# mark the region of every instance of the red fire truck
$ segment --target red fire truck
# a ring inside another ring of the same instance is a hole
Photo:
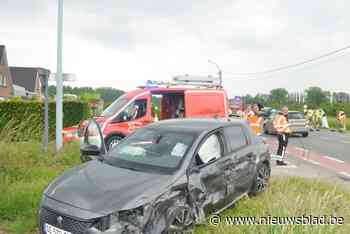
[[[199,77],[186,75],[174,77],[172,81],[168,82],[164,82],[148,81],[146,85],[135,90],[128,92],[121,96],[102,112],[100,116],[95,117],[96,122],[100,125],[107,148],[111,148],[126,136],[137,129],[155,121],[173,118],[202,118],[215,117],[219,118],[228,117],[229,111],[229,107],[228,98],[226,93],[218,79],[214,77]],[[72,133],[72,128],[68,136],[77,136],[78,134]],[[64,137],[65,142],[72,140],[72,138]],[[83,123],[80,127],[80,132],[87,123]],[[77,127],[74,131],[78,131]]]

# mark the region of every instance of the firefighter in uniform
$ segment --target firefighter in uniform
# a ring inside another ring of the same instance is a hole
[[[344,111],[339,111],[337,115],[337,120],[339,121],[342,126],[343,130],[346,130],[346,115]]]
[[[288,122],[288,107],[284,106],[281,110],[276,116],[274,120],[274,126],[277,132],[278,141],[279,143],[277,153],[281,158],[281,160],[276,160],[277,165],[287,165],[283,160],[285,156],[288,143],[288,137],[291,133]]]
[[[256,104],[254,104],[252,108],[252,113],[246,117],[250,125],[256,134],[259,136],[262,134],[262,130],[263,118],[260,114],[260,109],[258,105]]]

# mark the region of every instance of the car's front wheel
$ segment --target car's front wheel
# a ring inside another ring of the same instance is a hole
[[[107,151],[108,151],[117,145],[124,137],[120,135],[113,135],[109,137],[106,141],[106,145]]]
[[[257,168],[257,170],[256,175],[254,179],[253,184],[249,193],[249,195],[254,196],[267,190],[268,185],[271,171],[270,166],[266,163],[261,163]]]
[[[164,233],[182,233],[186,231],[190,231],[193,229],[195,222],[195,217],[190,207],[185,206],[183,207],[177,207],[172,216],[172,220],[171,224]]]

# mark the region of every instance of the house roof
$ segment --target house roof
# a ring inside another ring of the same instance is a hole
[[[31,92],[35,92],[36,78],[37,80],[38,74],[38,68],[24,67],[10,67],[11,76],[12,78],[13,84],[24,87],[27,90]]]

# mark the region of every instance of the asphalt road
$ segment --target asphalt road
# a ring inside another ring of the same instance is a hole
[[[318,131],[314,131],[309,133],[311,134],[307,137],[293,136],[289,138],[289,144],[307,150],[313,151],[319,153],[319,154],[328,156],[345,162],[350,163],[350,134],[346,134],[337,132],[333,132],[325,130]],[[267,135],[263,136],[269,139],[276,139],[276,136]]]
[[[344,177],[350,181],[350,134],[345,134],[337,132],[333,132],[326,130],[310,132],[309,136],[305,138],[297,136],[294,136],[289,139],[289,144],[287,148],[289,158],[293,160],[297,159],[299,169],[303,169],[299,165],[306,164],[313,164],[316,168],[327,169],[323,171],[331,172],[339,177]],[[277,144],[277,140],[275,136],[268,135],[264,135],[271,147],[271,151],[274,152]]]

